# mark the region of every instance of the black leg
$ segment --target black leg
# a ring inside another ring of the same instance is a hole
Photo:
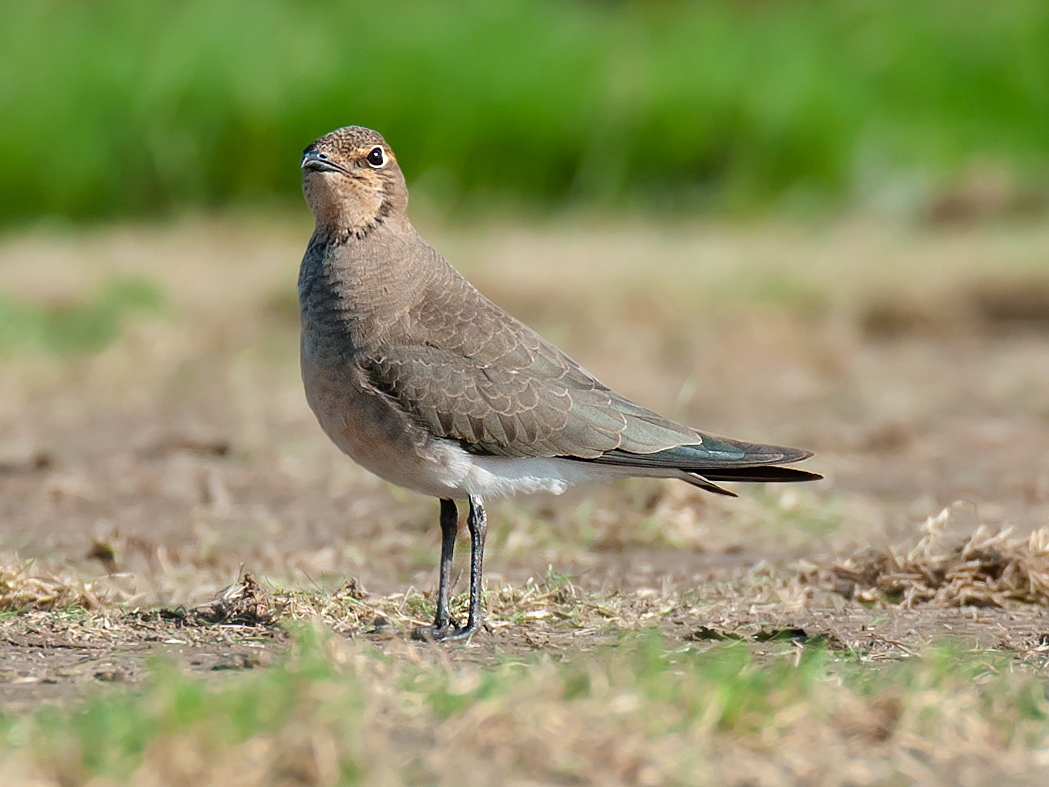
[[[453,556],[458,529],[458,512],[455,502],[450,499],[441,499],[440,525],[442,533],[442,543],[439,579],[438,600],[434,628],[443,629],[456,624],[450,619],[449,600]]]
[[[433,626],[421,627],[414,630],[412,636],[416,639],[440,640],[457,634],[458,630],[450,616],[449,603],[449,595],[455,542],[458,530],[458,512],[455,502],[450,499],[441,499],[440,518],[440,525],[442,533],[442,541],[437,608]]]
[[[458,636],[470,636],[483,624],[482,580],[483,558],[487,527],[487,518],[481,499],[472,495],[469,499],[470,505],[468,524],[471,537],[471,562],[470,603],[468,621],[466,628],[461,630]]]
[[[483,569],[483,554],[487,528],[487,518],[482,502],[479,497],[469,496],[470,508],[467,522],[471,537],[471,559],[470,604],[467,626],[458,629],[450,620],[448,612],[447,587],[451,566],[451,558],[457,526],[457,512],[454,518],[447,511],[456,512],[453,501],[442,500],[441,518],[443,539],[442,544],[441,587],[439,591],[437,615],[434,626],[418,628],[413,633],[413,638],[437,641],[463,639],[471,637],[483,623],[483,604],[481,596]]]

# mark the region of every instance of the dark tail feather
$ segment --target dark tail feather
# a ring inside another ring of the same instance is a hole
[[[737,498],[737,494],[712,482],[717,481],[746,482],[796,482],[822,479],[821,475],[807,471],[775,466],[728,469],[723,468],[699,471],[684,470],[684,480],[707,491]]]
[[[719,486],[713,483],[703,476],[696,473],[685,473],[683,480],[706,491],[731,497],[739,497],[736,493]]]
[[[824,478],[819,474],[794,468],[774,466],[756,466],[758,467],[734,468],[686,469],[687,473],[698,475],[709,481],[756,482],[799,482],[817,480]]]
[[[716,482],[802,482],[822,479],[823,475],[780,465],[780,463],[796,462],[812,457],[812,452],[806,450],[736,441],[704,435],[702,444],[684,445],[649,454],[640,454],[614,449],[594,458],[580,459],[584,461],[638,468],[642,470],[662,469],[666,473],[665,477],[676,477],[712,493],[735,497],[735,493],[720,486]]]

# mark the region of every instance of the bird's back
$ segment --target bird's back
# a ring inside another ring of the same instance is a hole
[[[308,249],[300,279],[305,349],[358,366],[370,385],[392,401],[430,434],[455,441],[474,453],[518,457],[567,457],[596,460],[613,451],[644,456],[684,445],[700,445],[704,439],[694,429],[675,423],[616,394],[552,344],[482,295],[413,230],[391,240],[383,226],[363,237],[335,243],[316,242]],[[743,459],[721,446],[719,457]]]

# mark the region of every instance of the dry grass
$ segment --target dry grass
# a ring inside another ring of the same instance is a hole
[[[944,635],[927,602],[910,611],[883,594],[864,604],[812,583],[856,562],[828,560],[814,569],[756,567],[728,580],[683,590],[588,591],[555,574],[518,586],[504,585],[485,594],[490,623],[472,647],[415,644],[405,634],[432,616],[432,593],[371,594],[355,579],[333,592],[272,587],[247,574],[212,601],[194,608],[141,612],[110,605],[72,620],[36,610],[0,619],[4,640],[96,649],[106,639],[124,653],[154,642],[192,642],[231,650],[238,641],[283,651],[285,631],[295,634],[290,661],[254,674],[243,670],[270,662],[249,651],[210,667],[232,679],[190,678],[173,666],[156,666],[138,693],[108,693],[63,709],[0,718],[0,783],[14,787],[129,785],[148,787],[435,784],[730,785],[1028,784],[1049,766],[1049,700],[1040,674],[1047,662],[1043,637],[1021,653],[928,645]],[[1044,609],[1005,596],[999,616],[972,621],[972,632],[990,629],[1009,617],[1014,632],[1025,608]],[[939,563],[945,555],[929,546],[939,518],[929,525],[911,560]],[[1020,561],[1026,553],[1012,538],[991,541]],[[912,632],[906,642],[893,639],[892,626]],[[1044,613],[1032,619],[1033,631],[1045,631]],[[116,679],[93,667],[94,683]],[[967,618],[948,618],[957,635]],[[988,543],[977,531],[965,543]]]
[[[654,785],[872,785],[890,783],[956,784],[1029,783],[1048,766],[1049,708],[1042,685],[1028,674],[1014,674],[1003,660],[938,652],[872,674],[852,661],[787,643],[760,660],[738,643],[669,648],[657,636],[620,640],[615,648],[565,650],[556,660],[546,656],[517,657],[486,667],[448,663],[428,647],[402,642],[380,654],[372,645],[335,639],[306,628],[289,664],[209,689],[166,668],[157,672],[143,696],[98,700],[71,714],[48,714],[7,724],[6,741],[21,741],[20,751],[0,753],[0,775],[10,787],[82,784],[122,784],[148,786],[402,784],[467,785],[505,784]]]
[[[19,613],[34,610],[66,609],[71,607],[92,610],[98,609],[101,603],[90,586],[68,573],[64,576],[57,576],[38,571],[33,562],[24,563],[10,556],[5,565],[0,565],[0,612],[14,612]]]
[[[905,552],[892,548],[881,549],[871,548],[827,568],[816,568],[814,578],[823,586],[864,602],[887,601],[904,605],[929,604],[944,607],[985,606],[1004,607],[1011,601],[1049,605],[1049,528],[1036,529],[1025,539],[1016,538],[1009,529],[1001,530],[982,525],[958,546],[949,548],[943,530],[950,517],[950,509],[945,509],[939,516],[927,518],[919,543]]]

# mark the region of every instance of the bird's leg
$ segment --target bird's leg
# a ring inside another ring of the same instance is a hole
[[[484,548],[487,528],[487,518],[481,499],[475,496],[469,496],[470,509],[467,522],[471,538],[471,567],[469,612],[467,625],[459,629],[450,620],[448,609],[448,586],[457,525],[457,513],[453,500],[442,500],[441,516],[442,536],[441,576],[438,599],[438,607],[434,626],[414,629],[413,638],[437,641],[470,638],[483,623],[483,603],[481,598]]]
[[[449,595],[454,548],[458,529],[458,510],[453,499],[440,499],[440,525],[442,533],[442,540],[437,607],[434,625],[415,629],[411,635],[416,639],[440,640],[457,635],[459,630],[451,619],[449,607]]]
[[[487,527],[487,517],[481,498],[471,495],[469,499],[470,508],[467,522],[471,538],[471,568],[469,613],[467,626],[457,632],[457,637],[467,637],[472,635],[483,623],[482,580],[483,556]]]
[[[437,629],[445,629],[456,624],[450,618],[449,600],[453,557],[458,529],[458,511],[454,500],[448,499],[441,499],[440,525],[442,533],[442,540],[437,607],[434,626]]]

